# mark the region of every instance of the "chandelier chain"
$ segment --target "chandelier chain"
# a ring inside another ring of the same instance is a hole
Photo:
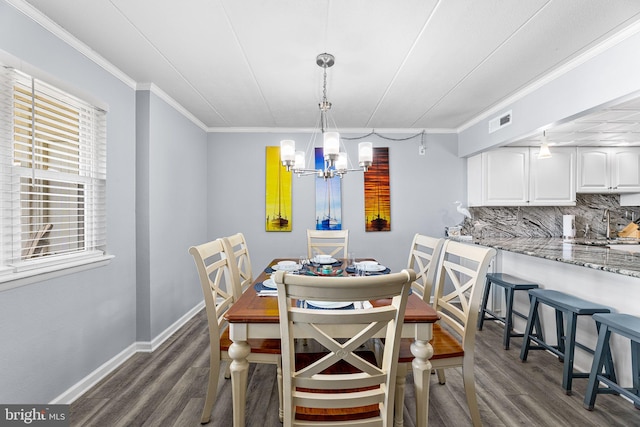
[[[398,141],[398,142],[410,140],[418,137],[419,135],[421,138],[421,144],[425,145],[424,144],[424,140],[426,135],[426,131],[424,130],[418,133],[402,138],[395,138],[386,136],[378,133],[373,130],[369,133],[361,136],[352,137],[348,137],[341,135],[341,139],[348,140],[357,140],[367,138],[370,136],[376,136],[382,139],[393,141]]]

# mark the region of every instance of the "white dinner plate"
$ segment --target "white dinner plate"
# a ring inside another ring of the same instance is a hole
[[[276,289],[276,285],[273,279],[271,278],[269,278],[262,282],[262,285],[266,288],[272,289]]]
[[[299,264],[295,263],[293,264],[287,264],[281,265],[277,264],[272,266],[272,270],[277,271],[275,270],[290,271],[296,271],[301,269],[303,267]]]
[[[312,301],[308,300],[307,303],[315,307],[322,308],[328,308],[333,309],[344,308],[354,303],[350,301],[346,302],[319,301]]]
[[[387,268],[385,266],[378,264],[360,264],[362,263],[358,264],[358,268],[368,272],[378,272],[383,271]]]
[[[318,260],[318,259],[314,257],[311,261],[314,263],[321,264],[332,264],[338,261],[334,258],[330,258],[326,260]]]

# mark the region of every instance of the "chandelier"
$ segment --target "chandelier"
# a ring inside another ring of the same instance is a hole
[[[340,151],[340,134],[336,131],[327,131],[327,117],[332,105],[327,99],[327,69],[334,65],[335,59],[333,55],[326,53],[317,55],[316,62],[323,70],[323,97],[319,104],[320,114],[319,126],[323,141],[323,147],[324,165],[323,169],[311,169],[306,167],[306,160],[305,151],[295,151],[295,140],[281,140],[280,145],[281,160],[287,171],[291,171],[299,176],[312,175],[327,179],[337,176],[341,178],[349,171],[361,171],[366,172],[372,164],[373,156],[372,142],[361,142],[358,146],[358,154],[359,168],[349,169],[349,161],[346,151]]]

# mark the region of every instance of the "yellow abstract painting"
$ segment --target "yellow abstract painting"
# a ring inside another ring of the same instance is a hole
[[[266,162],[265,209],[266,215],[265,231],[292,231],[292,226],[291,216],[292,210],[292,173],[286,171],[280,160],[280,146],[266,146]]]

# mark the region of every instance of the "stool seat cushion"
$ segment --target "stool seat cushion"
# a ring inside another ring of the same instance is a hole
[[[587,315],[597,313],[608,313],[612,311],[610,307],[609,307],[586,300],[558,291],[546,289],[533,289],[529,291],[530,295],[535,297],[546,304],[563,311],[570,311],[580,315]]]
[[[539,287],[537,284],[508,274],[502,273],[488,273],[486,276],[487,280],[504,287],[510,287],[518,289],[531,289]]]
[[[593,315],[593,319],[602,324],[606,324],[611,329],[617,333],[640,343],[640,317],[633,316],[628,314],[614,313],[597,313]]]

